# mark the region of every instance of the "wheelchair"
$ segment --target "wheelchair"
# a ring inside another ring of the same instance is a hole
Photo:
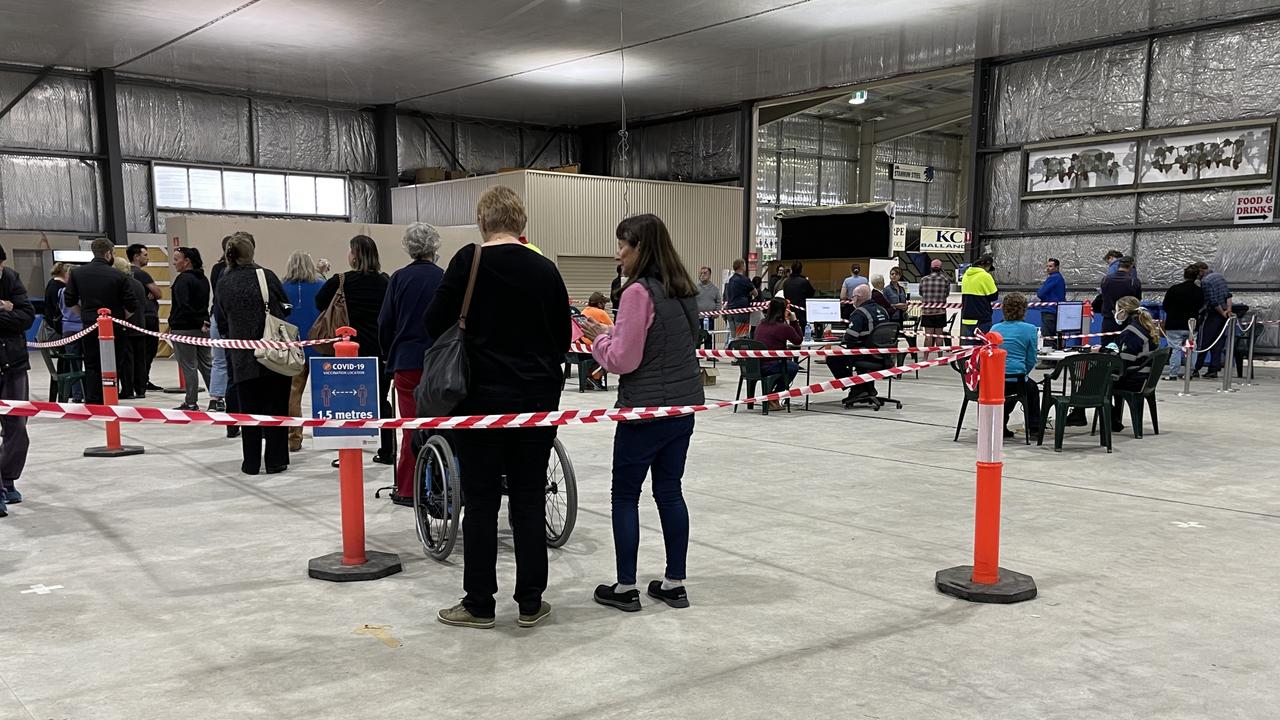
[[[451,554],[457,540],[464,501],[461,489],[461,472],[460,465],[445,433],[429,434],[422,442],[416,460],[413,496],[417,534],[427,555],[437,560],[444,560]],[[578,506],[576,478],[569,455],[558,438],[554,442],[546,474],[546,540],[549,547],[558,548],[566,543],[575,525]]]

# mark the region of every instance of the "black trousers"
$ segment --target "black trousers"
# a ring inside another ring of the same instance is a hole
[[[1197,373],[1207,365],[1210,372],[1219,372],[1225,362],[1226,342],[1234,342],[1234,338],[1227,337],[1228,333],[1222,331],[1227,320],[1214,310],[1203,315],[1200,319],[1200,327],[1198,331],[1197,346],[1198,356],[1194,367]]]
[[[548,568],[545,523],[546,471],[556,432],[555,428],[458,431],[452,435],[458,452],[465,510],[462,518],[464,542],[464,605],[475,617],[492,618],[495,614],[497,543],[497,522],[505,476],[517,567],[513,597],[523,614],[532,614],[539,609],[547,583]]]
[[[264,369],[259,377],[235,383],[231,394],[238,398],[239,412],[282,416],[287,415],[292,378]],[[263,448],[265,443],[265,466],[269,468],[287,466],[289,462],[288,439],[288,427],[243,426],[241,434],[242,444],[242,471],[255,475],[264,463]]]
[[[152,336],[144,336],[145,340],[143,354],[145,360],[141,386],[144,390],[150,382],[150,372],[159,347],[159,339]],[[159,318],[155,316],[146,316],[145,321],[145,327],[149,330],[159,332]]]
[[[133,397],[139,394],[144,394],[146,390],[148,371],[148,361],[147,354],[148,336],[138,334],[125,337],[128,346],[129,364],[127,380],[123,368],[120,372],[124,387],[132,391],[124,393],[122,397]],[[117,345],[121,344],[121,340],[117,340]]]
[[[1040,385],[1025,377],[1018,377],[1006,382],[1004,412],[1004,426],[1006,430],[1012,412],[1019,402],[1023,404],[1025,419],[1025,431],[1030,435],[1038,434],[1041,416],[1040,401]]]

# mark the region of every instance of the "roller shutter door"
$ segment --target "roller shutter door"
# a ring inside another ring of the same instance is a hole
[[[611,284],[616,276],[617,261],[612,257],[568,256],[561,255],[557,259],[557,265],[569,293],[569,297],[579,305],[585,305],[592,292],[601,292],[608,296]]]

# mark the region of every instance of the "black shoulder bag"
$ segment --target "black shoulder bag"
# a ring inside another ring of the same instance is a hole
[[[424,354],[422,378],[415,390],[416,409],[418,417],[437,417],[450,415],[468,395],[469,365],[465,344],[466,320],[477,276],[482,246],[477,246],[471,267],[469,278],[458,321],[437,339]]]

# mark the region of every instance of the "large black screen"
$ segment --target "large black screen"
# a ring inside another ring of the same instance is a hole
[[[854,214],[836,214],[793,217],[780,220],[779,260],[859,258],[868,257],[890,257],[892,219],[884,212],[865,212]]]

